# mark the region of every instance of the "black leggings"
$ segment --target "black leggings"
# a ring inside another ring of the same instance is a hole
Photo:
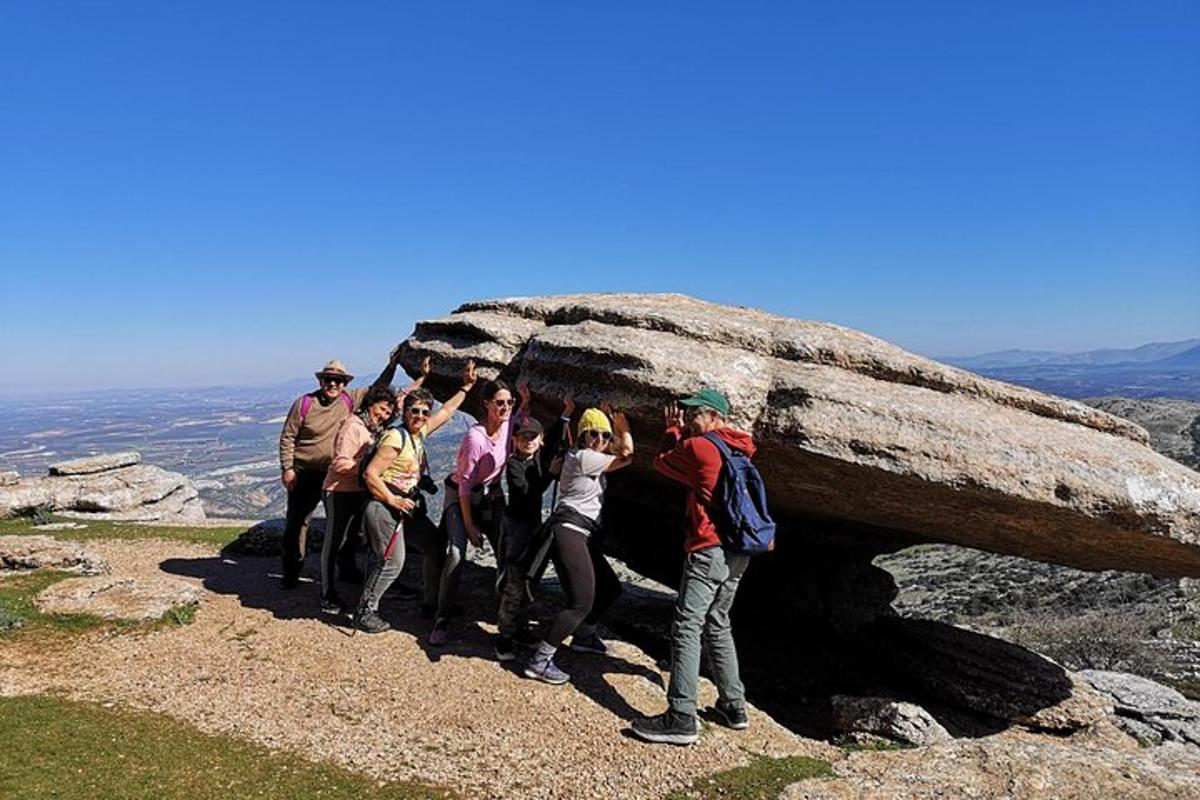
[[[555,569],[561,569],[560,577],[568,598],[568,605],[551,622],[544,639],[547,644],[557,647],[583,622],[594,624],[611,606],[623,590],[620,581],[600,550],[595,538],[559,523],[554,529],[555,545],[559,561]]]

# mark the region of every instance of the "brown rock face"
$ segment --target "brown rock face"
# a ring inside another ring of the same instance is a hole
[[[611,481],[609,526],[614,548],[628,552],[634,565],[663,578],[678,540],[662,532],[678,528],[679,497],[654,475],[649,463],[659,439],[662,404],[706,385],[722,389],[734,405],[733,423],[754,433],[761,449],[756,460],[765,475],[779,522],[781,557],[817,546],[876,553],[916,541],[936,540],[1093,570],[1120,569],[1169,576],[1200,576],[1200,475],[1149,450],[1143,429],[1086,405],[993,381],[919,357],[877,339],[834,325],[793,320],[750,309],[720,306],[677,295],[607,295],[601,294],[470,302],[443,319],[421,322],[404,346],[404,366],[413,374],[422,355],[434,355],[436,372],[428,384],[443,396],[454,388],[463,360],[474,357],[484,376],[529,381],[537,406],[569,389],[584,403],[607,398],[630,414],[639,448],[635,466]]]

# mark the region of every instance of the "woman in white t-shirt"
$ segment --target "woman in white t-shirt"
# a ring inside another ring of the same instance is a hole
[[[600,549],[597,539],[607,474],[627,466],[632,462],[634,446],[627,419],[622,412],[612,412],[612,422],[601,409],[590,408],[583,413],[578,426],[578,446],[564,456],[556,506],[549,520],[561,570],[560,578],[568,595],[568,604],[552,621],[524,671],[525,676],[554,684],[565,683],[570,677],[553,663],[554,654],[567,636],[572,636],[572,650],[605,654],[607,648],[595,631],[595,623],[621,592],[620,582]]]
[[[425,514],[418,484],[426,468],[425,439],[448,421],[461,404],[476,381],[475,362],[467,361],[461,387],[436,413],[432,411],[433,397],[427,390],[419,389],[405,396],[400,424],[387,430],[380,438],[376,452],[364,472],[363,480],[371,496],[364,512],[364,527],[374,558],[354,618],[355,627],[369,633],[383,632],[391,626],[377,614],[380,600],[403,569],[406,533],[425,555],[424,595],[429,598],[437,590],[443,550],[434,527]]]

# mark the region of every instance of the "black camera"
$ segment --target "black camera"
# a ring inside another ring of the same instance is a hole
[[[426,493],[431,494],[438,494],[439,488],[436,483],[428,473],[423,473],[417,484],[417,488]]]

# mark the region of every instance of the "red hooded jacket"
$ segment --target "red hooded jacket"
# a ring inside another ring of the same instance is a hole
[[[656,471],[688,488],[686,507],[687,535],[684,550],[689,553],[722,544],[708,511],[722,466],[720,451],[702,436],[684,438],[676,426],[667,429],[661,451],[654,459],[653,466]],[[732,448],[752,457],[757,450],[750,434],[728,427],[722,427],[713,431]]]

